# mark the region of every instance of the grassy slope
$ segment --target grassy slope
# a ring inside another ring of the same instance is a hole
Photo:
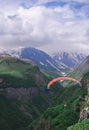
[[[37,84],[36,74],[38,74],[39,77],[39,74],[41,78],[41,75],[43,79],[44,78],[38,67],[35,65],[30,61],[30,62],[23,60],[17,59],[19,58],[4,57],[0,57],[0,79],[4,80],[0,85],[2,87],[27,87],[30,85],[35,86],[39,85],[39,83]]]
[[[63,89],[59,89],[59,91],[55,98],[54,97],[52,107],[50,107],[46,110],[44,114],[42,114],[44,110],[48,107],[49,98],[51,98],[50,94],[54,93],[52,91],[57,91],[59,87],[54,87],[59,84],[55,84],[51,89],[51,92],[48,92],[48,97],[44,90],[44,88],[47,83],[49,79],[44,76],[40,71],[39,73],[39,68],[33,64],[29,64],[28,61],[21,60],[8,57],[6,58],[5,56],[5,59],[0,58],[0,87],[5,89],[6,88],[10,87],[17,88],[26,87],[24,88],[34,87],[38,88],[40,90],[39,95],[34,100],[34,102],[30,102],[30,101],[25,99],[26,97],[25,98],[24,96],[24,100],[18,100],[18,98],[12,99],[14,98],[9,99],[6,95],[0,94],[0,116],[1,114],[0,123],[0,129],[4,130],[8,129],[9,130],[47,130],[51,129],[52,130],[66,130],[69,126],[74,124],[78,122],[80,109],[79,97],[81,94],[84,95],[87,94],[78,87],[80,86],[73,86]],[[35,119],[40,116],[41,117],[33,122],[31,122]],[[51,78],[49,73],[45,76],[47,76]],[[66,109],[64,106],[65,102],[67,105]],[[37,78],[40,77],[42,78]]]
[[[74,125],[69,127],[67,130],[89,130],[89,119],[86,119],[82,121],[77,123]],[[86,80],[88,81],[89,79],[89,72],[85,74],[83,78],[83,82],[82,80],[83,83],[85,79]],[[84,85],[87,83],[85,82],[86,83],[82,85]]]
[[[0,57],[0,129],[3,130],[7,130],[5,129],[12,130],[19,130],[28,125],[29,123],[42,114],[43,111],[47,108],[49,104],[48,97],[45,91],[45,88],[44,88],[47,83],[48,79],[45,75],[41,73],[39,69],[32,61],[24,60],[16,58],[10,57]],[[15,88],[15,93],[17,94],[14,96],[13,97],[14,89],[10,89],[11,88]],[[21,92],[17,92],[19,88],[24,88],[24,90],[19,90]],[[28,89],[30,94],[27,95],[27,93]],[[17,96],[18,93],[20,95],[18,96]],[[3,88],[3,92],[1,91]],[[7,94],[9,93],[9,97]],[[30,89],[31,87],[31,91]],[[9,90],[8,89],[9,87]],[[8,90],[8,93],[7,92]],[[31,97],[32,96],[34,97]]]
[[[13,130],[19,129],[26,126],[31,120],[30,121],[29,117],[22,113],[24,112],[22,111],[18,108],[20,105],[20,103],[18,101],[14,100],[7,99],[5,96],[0,95],[0,129],[3,130],[7,130],[5,129],[10,130],[14,129]]]
[[[67,129],[68,130],[89,130],[89,119],[86,119],[81,122],[79,122],[72,126]]]
[[[23,130],[49,130],[49,127],[52,130],[66,130],[68,126],[72,125],[77,122],[78,122],[79,118],[80,108],[79,97],[80,95],[85,93],[86,95],[86,93],[79,88],[79,86],[73,86],[68,88],[67,89],[66,87],[64,91],[61,91],[61,93],[57,95],[54,99],[54,104],[53,102],[54,107],[47,108],[49,109],[46,111],[45,112],[38,121],[36,121],[31,124],[25,129]],[[64,107],[65,102],[67,105],[67,107]]]
[[[87,95],[86,85],[85,84],[84,88],[80,88],[80,87],[76,85],[77,86],[73,86],[65,88],[64,91],[59,91],[59,93],[55,96],[53,104],[53,107],[49,107],[41,117],[36,121],[32,122],[29,126],[24,129],[25,130],[50,130],[48,129],[55,130],[67,130],[65,129],[72,130],[88,130],[89,128],[89,124],[88,126],[89,121],[88,119],[81,122],[77,123],[79,120],[80,110],[81,108],[80,97],[85,97],[85,95]],[[88,82],[89,76],[89,72],[83,77],[82,82],[87,80]],[[67,107],[64,107],[65,102],[67,105]],[[71,126],[72,125],[74,126]]]
[[[45,91],[46,86],[48,82],[52,77],[51,78],[50,73],[48,76],[43,74],[39,69],[32,61],[24,60],[18,58],[10,57],[0,57],[0,129],[3,130],[7,130],[5,129],[12,130],[21,130],[29,124],[35,119],[40,116],[44,111],[50,105],[50,101],[51,101],[50,97],[52,97],[50,93]],[[56,89],[54,87],[54,92],[57,92],[57,86]],[[52,92],[51,92],[52,94],[54,93]],[[28,93],[29,91],[29,95]],[[14,93],[14,97],[13,95]]]

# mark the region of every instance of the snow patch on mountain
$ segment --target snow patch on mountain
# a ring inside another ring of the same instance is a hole
[[[62,71],[60,72],[64,73],[69,70],[71,70],[82,62],[83,60],[88,54],[81,53],[77,52],[64,52],[66,51],[62,52],[64,51],[60,52],[56,52],[51,55],[51,56],[44,52],[40,50],[34,48],[28,47],[30,48],[19,48],[14,50],[8,49],[7,50],[5,49],[0,48],[0,55],[7,55],[15,57],[24,58],[29,59],[36,63],[37,65],[43,69],[49,70],[52,71]]]
[[[52,56],[52,57],[58,64],[62,69],[67,70],[72,69],[81,63],[88,54],[81,53],[75,52],[55,52],[57,53],[53,53]]]
[[[42,65],[44,65],[44,63],[42,62],[39,63]]]

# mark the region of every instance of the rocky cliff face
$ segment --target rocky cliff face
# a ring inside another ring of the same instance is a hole
[[[85,119],[88,119],[89,117],[89,108],[87,107],[85,108],[83,110],[82,109],[80,113],[80,117],[79,121],[81,121]]]
[[[82,98],[81,102],[81,106],[80,117],[79,121],[81,121],[85,119],[89,118],[89,73],[85,75],[81,82],[82,84],[82,89],[85,90],[87,95]]]
[[[81,87],[81,91],[84,93],[80,95],[82,96],[80,97],[79,98],[80,110],[80,114],[79,121],[75,124],[67,128],[67,130],[89,130],[89,71],[83,78],[81,81],[82,86]]]

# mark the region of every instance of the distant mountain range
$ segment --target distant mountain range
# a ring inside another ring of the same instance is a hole
[[[75,77],[75,78],[80,80],[88,71],[89,73],[89,56],[87,56],[74,70],[73,72],[69,73],[69,76]]]
[[[33,48],[24,48],[21,52],[20,56],[21,58],[25,58],[30,59],[36,63],[40,68],[51,71],[60,71],[60,68],[53,58],[46,53],[40,50]]]
[[[7,55],[21,58],[30,59],[31,60],[41,68],[49,71],[59,71],[60,73],[60,68],[58,64],[57,64],[53,58],[46,53],[40,50],[34,48],[28,47],[30,48],[23,48],[17,51],[13,50],[8,50],[6,51],[0,50],[0,54],[3,55]]]
[[[61,67],[62,71],[66,71],[74,68],[82,62],[87,55],[87,54],[75,52],[57,52],[52,54],[53,59],[57,62],[60,67]]]
[[[0,49],[0,54],[3,55],[9,55],[22,58],[29,59],[36,63],[39,67],[45,70],[52,71],[56,71],[64,73],[65,72],[74,68],[75,67],[83,61],[83,60],[87,55],[82,53],[74,52],[56,52],[51,55],[51,56],[46,53],[43,51],[33,48],[29,47],[30,48],[24,48],[17,50],[6,50],[8,51]]]
[[[39,129],[40,130],[43,126],[44,124],[44,128],[50,127],[53,130],[57,127],[58,129],[61,128],[61,130],[65,129],[69,126],[75,124],[79,119],[79,110],[78,112],[79,106],[78,107],[79,102],[78,98],[81,94],[81,88],[77,85],[70,87],[63,88],[59,83],[54,85],[49,92],[46,89],[48,83],[52,78],[52,73],[49,72],[51,71],[60,72],[61,70],[61,65],[60,67],[54,57],[54,59],[50,56],[44,52],[36,49],[34,48],[24,48],[18,51],[0,51],[0,104],[0,129],[4,130],[9,129],[7,130],[15,129],[13,130],[18,130],[22,129],[25,130],[25,128],[31,130],[35,130]],[[69,76],[74,77],[79,80],[88,72],[89,72],[89,56],[87,56],[75,69],[72,73],[69,73]],[[64,102],[68,105],[66,109],[63,106]],[[52,65],[58,65],[58,68],[57,69]],[[53,95],[57,95],[53,99],[51,98]],[[37,119],[40,116],[41,116],[41,121]],[[44,69],[47,70],[44,74],[43,71]],[[37,122],[32,122],[36,118]],[[50,107],[46,112],[45,110],[50,106]],[[79,59],[75,62],[78,64]],[[64,66],[68,66],[64,64],[63,62]],[[66,56],[65,60],[68,57]],[[62,64],[62,60],[60,63]],[[71,66],[68,68],[72,68]],[[55,77],[54,73],[53,76]],[[41,114],[43,115],[42,117]]]

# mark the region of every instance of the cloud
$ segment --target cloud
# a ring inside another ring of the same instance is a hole
[[[76,8],[72,6],[69,2],[71,0],[66,0],[67,3],[63,6],[47,7],[43,5],[44,1],[43,0],[33,1],[28,1],[16,0],[14,5],[14,0],[10,0],[7,2],[11,4],[7,5],[5,2],[0,3],[4,6],[4,12],[2,7],[0,10],[0,47],[7,48],[13,48],[29,46],[38,48],[43,50],[49,53],[51,53],[58,50],[80,50],[84,51],[89,50],[89,40],[88,36],[89,32],[89,19],[87,13],[89,10],[89,5],[84,5],[80,8]],[[82,0],[73,0],[76,2],[85,2]],[[45,0],[46,4],[48,2],[52,2],[52,0]],[[86,4],[87,3],[89,1],[85,0]],[[55,0],[56,2],[59,0]],[[28,7],[25,5],[29,5]]]

